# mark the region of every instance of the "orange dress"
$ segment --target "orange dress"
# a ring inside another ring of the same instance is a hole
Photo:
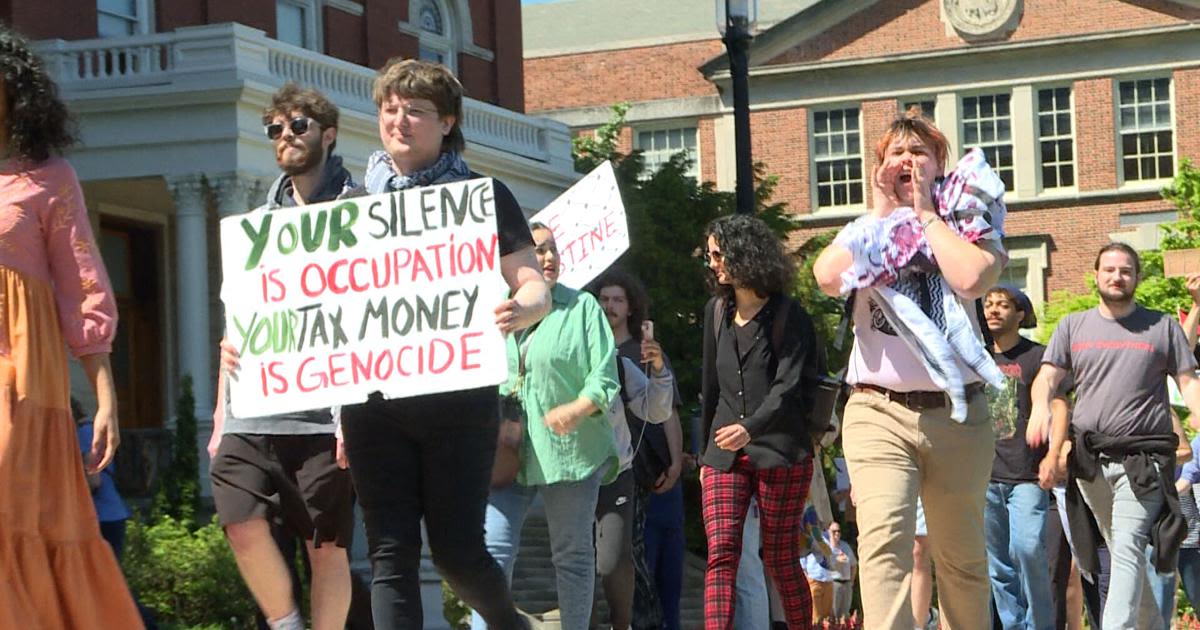
[[[110,351],[117,319],[113,294],[94,240],[75,173],[63,159],[53,159],[37,164],[16,160],[0,163],[0,630],[135,630],[143,627],[114,554],[101,536],[79,454],[74,421],[69,408],[69,375],[65,349],[77,356]]]

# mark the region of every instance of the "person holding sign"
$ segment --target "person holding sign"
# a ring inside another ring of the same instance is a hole
[[[86,475],[97,475],[112,462],[119,442],[117,401],[109,355],[117,324],[117,309],[109,278],[94,239],[84,199],[74,169],[58,155],[74,143],[67,109],[57,97],[57,89],[28,42],[7,27],[0,28],[0,211],[0,387],[0,628],[96,630],[144,628],[113,551],[101,535]],[[70,377],[65,349],[80,361],[97,398],[92,437],[81,459],[70,401]]]
[[[221,342],[222,366],[208,452],[212,459],[210,470],[215,507],[246,584],[273,630],[301,629],[305,626],[293,594],[292,559],[280,550],[273,533],[302,539],[312,568],[311,610],[314,630],[343,629],[350,605],[352,588],[347,550],[353,538],[353,493],[340,438],[335,438],[334,418],[329,408],[263,417],[240,417],[230,410],[229,380],[239,367],[237,350],[227,339]],[[268,191],[265,207],[272,209],[318,203],[362,193],[335,154],[339,115],[337,107],[321,92],[288,84],[275,93],[262,118],[266,135],[273,143],[281,174]],[[272,532],[274,522],[281,523],[283,532]]]
[[[813,471],[812,444],[805,422],[814,400],[805,380],[818,371],[819,356],[813,323],[804,308],[784,294],[792,280],[793,266],[777,236],[757,217],[735,215],[714,220],[706,230],[707,281],[714,296],[704,308],[702,415],[708,442],[702,457],[701,478],[704,521],[708,544],[705,596],[706,629],[723,630],[733,627],[736,576],[742,549],[743,526],[752,496],[760,507],[764,567],[778,589],[789,628],[811,628],[812,602],[799,551],[806,546],[802,517]]]
[[[499,398],[496,386],[479,388],[389,400],[376,392],[364,403],[343,407],[342,416],[346,451],[364,519],[373,574],[372,605],[375,627],[381,630],[422,628],[423,620],[420,587],[421,522],[423,518],[434,563],[457,595],[481,615],[491,629],[508,630],[529,627],[514,606],[504,574],[484,544],[484,517],[498,432]],[[426,61],[393,59],[378,72],[372,94],[379,111],[379,133],[385,150],[370,155],[365,180],[367,191],[374,195],[475,178],[463,159],[462,86],[447,67]],[[529,228],[514,196],[501,182],[495,181],[495,216],[501,271],[512,297],[494,308],[495,324],[504,333],[529,328],[543,317],[550,307],[548,290],[535,260]]]
[[[557,284],[561,264],[552,231],[541,224],[532,224],[532,233],[543,277],[551,289],[553,308],[543,321],[509,338],[509,381],[501,389],[518,399],[524,414],[525,430],[521,466],[515,483],[504,489],[493,489],[488,499],[486,529],[488,548],[510,579],[520,544],[520,532],[533,499],[541,493],[549,527],[553,561],[556,571],[559,609],[564,630],[588,630],[595,584],[596,555],[593,543],[593,523],[601,485],[615,481],[620,469],[612,425],[604,413],[619,395],[615,342],[600,305],[591,294]],[[484,619],[477,615],[472,619],[472,630],[485,630]]]

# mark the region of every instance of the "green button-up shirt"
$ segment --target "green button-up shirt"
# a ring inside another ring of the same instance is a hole
[[[501,390],[506,393],[513,391],[519,369],[518,343],[532,333],[526,356],[526,372],[519,393],[526,417],[525,440],[522,446],[522,463],[517,482],[527,486],[584,480],[605,465],[609,465],[608,478],[618,473],[616,448],[612,428],[604,412],[620,392],[615,362],[616,348],[610,327],[596,299],[588,293],[557,285],[552,290],[552,309],[533,332],[509,336],[508,345],[509,380]],[[582,397],[590,399],[598,411],[581,420],[569,435],[558,436],[544,424],[543,418],[549,410]]]

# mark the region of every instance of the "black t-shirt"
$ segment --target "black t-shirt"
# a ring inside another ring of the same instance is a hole
[[[995,356],[995,361],[1007,379],[1015,379],[1017,387],[1018,418],[1013,436],[996,441],[995,456],[991,478],[993,482],[1016,483],[1036,482],[1038,478],[1038,467],[1047,452],[1047,446],[1031,449],[1024,438],[1031,410],[1031,396],[1030,387],[1040,368],[1045,347],[1022,337],[1014,347]]]
[[[527,219],[514,195],[508,187],[498,179],[493,179],[494,185],[494,199],[496,214],[499,251],[501,256],[507,255],[525,248],[534,246]],[[485,176],[472,172],[472,178]]]

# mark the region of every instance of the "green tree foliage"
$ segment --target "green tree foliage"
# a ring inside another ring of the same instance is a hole
[[[169,516],[193,527],[199,508],[199,466],[197,444],[197,425],[191,375],[185,375],[181,378],[175,426],[172,436],[172,453],[171,462],[162,480],[162,484],[155,498],[152,517]]]
[[[674,365],[681,392],[689,408],[698,395],[704,305],[709,298],[702,255],[705,226],[713,219],[734,212],[736,202],[732,193],[718,191],[711,182],[699,183],[686,173],[691,164],[683,153],[677,154],[653,172],[648,172],[640,152],[625,155],[619,151],[619,135],[626,122],[627,103],[612,106],[612,118],[591,136],[577,137],[574,142],[575,166],[581,172],[587,172],[606,161],[612,161],[628,217],[631,246],[618,263],[638,276],[646,286],[652,302],[651,316],[655,320],[656,334]],[[756,165],[756,213],[783,237],[796,227],[784,204],[770,202],[778,178],[766,176],[761,165]]]
[[[167,623],[189,626],[207,624],[229,629],[252,628],[255,605],[240,576],[234,558],[220,526],[214,521],[197,529],[189,522],[164,515],[151,525],[132,518],[127,529],[127,543],[123,566],[130,587],[142,604],[153,611],[157,619]]]
[[[1179,220],[1162,226],[1161,250],[1170,250],[1200,248],[1200,171],[1188,160],[1183,160],[1173,183],[1162,191],[1162,196],[1176,205],[1179,211]],[[1150,309],[1174,315],[1181,309],[1188,309],[1192,303],[1182,278],[1164,278],[1163,273],[1163,251],[1141,251],[1142,278],[1135,295],[1138,303]],[[1082,294],[1065,291],[1056,291],[1046,306],[1041,337],[1048,340],[1059,320],[1067,314],[1095,307],[1099,303],[1094,277],[1087,277],[1088,291]]]

